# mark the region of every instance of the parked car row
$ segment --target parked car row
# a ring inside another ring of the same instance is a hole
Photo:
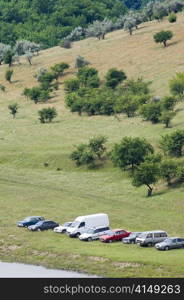
[[[51,229],[56,233],[66,233],[70,238],[78,237],[82,241],[88,241],[99,240],[104,243],[111,243],[117,241],[121,241],[125,244],[137,244],[141,246],[154,246],[158,250],[166,250],[180,248],[184,248],[184,238],[176,237],[168,237],[168,235],[165,231],[161,230],[150,231],[142,232],[133,232],[127,231],[123,229],[111,229],[109,226],[109,219],[107,214],[101,214],[97,214],[82,216],[77,217],[74,221],[67,222],[61,225],[56,222],[49,220],[45,220],[44,217],[38,216],[34,216],[28,217],[21,221],[17,222],[18,227],[26,227],[32,231],[41,231]]]

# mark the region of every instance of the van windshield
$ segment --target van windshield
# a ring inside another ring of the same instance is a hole
[[[74,223],[73,221],[70,227],[78,227],[80,223],[79,221],[75,221]]]
[[[140,238],[145,238],[147,235],[147,233],[143,233],[138,236]]]

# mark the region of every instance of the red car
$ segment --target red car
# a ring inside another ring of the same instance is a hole
[[[109,234],[101,236],[100,239],[101,242],[105,242],[108,243],[116,241],[121,241],[123,237],[124,238],[129,236],[131,232],[128,232],[124,230],[120,229],[115,229],[113,230],[109,233]]]

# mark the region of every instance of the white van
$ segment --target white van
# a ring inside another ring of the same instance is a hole
[[[86,232],[89,228],[104,226],[104,227],[109,226],[109,220],[108,215],[103,213],[98,213],[100,214],[94,214],[90,215],[82,216],[77,217],[71,225],[67,230],[67,234],[71,237],[79,237],[82,233]]]
[[[140,245],[141,246],[152,246],[156,244],[157,243],[164,241],[168,236],[168,234],[164,231],[160,230],[156,230],[154,231],[150,231],[142,232],[136,239],[136,243]]]

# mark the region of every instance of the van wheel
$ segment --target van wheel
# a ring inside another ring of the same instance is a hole
[[[135,244],[135,241],[132,241],[129,243],[134,244]]]
[[[165,250],[168,251],[169,249],[168,245],[167,247],[166,245]]]
[[[88,242],[91,242],[92,240],[92,238],[90,236],[88,239]]]
[[[78,239],[80,235],[80,233],[77,233],[76,236]]]
[[[151,242],[146,245],[149,247],[153,246],[152,245],[152,243]]]

